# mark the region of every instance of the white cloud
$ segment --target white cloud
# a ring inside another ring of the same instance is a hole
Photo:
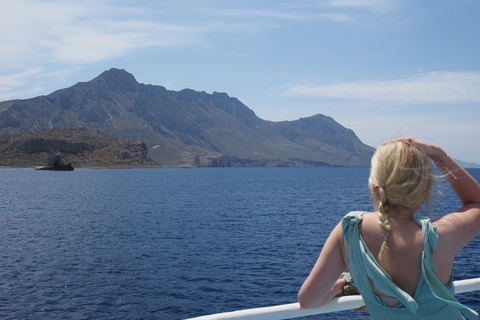
[[[354,20],[351,16],[341,13],[327,13],[319,15],[320,18],[333,21],[340,22],[348,22]]]
[[[5,100],[15,98],[25,98],[34,96],[41,92],[45,89],[42,84],[51,82],[60,83],[65,83],[71,76],[75,74],[82,68],[76,67],[60,69],[56,69],[53,71],[49,71],[42,67],[36,67],[34,68],[30,68],[20,72],[6,74],[0,75],[0,100]]]
[[[67,68],[61,69],[48,72],[42,72],[41,77],[58,79],[58,80],[63,82],[73,75],[77,72],[81,70],[81,68],[79,67],[70,67],[72,68]]]
[[[107,5],[100,2],[58,1],[38,1],[16,0],[0,4],[0,28],[10,31],[0,33],[0,41],[3,45],[0,52],[3,68],[10,63],[33,63],[64,62],[82,64],[106,60],[120,56],[139,48],[164,46],[166,47],[177,46],[194,41],[198,31],[194,29],[183,26],[158,22],[154,20],[144,20],[140,15],[141,9],[112,4]]]
[[[51,39],[47,39],[39,42],[44,48],[49,48],[52,52],[53,56],[65,62],[87,64],[123,56],[135,50],[150,47],[165,47],[180,46],[195,40],[190,36],[195,32],[182,26],[165,25],[157,23],[140,21],[114,22],[105,22],[103,26],[99,25],[91,27],[75,26],[71,26],[68,34],[59,34]]]
[[[352,17],[346,14],[338,12],[333,12],[322,10],[324,8],[313,7],[309,5],[302,5],[302,3],[295,3],[295,6],[278,6],[258,9],[254,8],[230,8],[230,10],[220,10],[214,13],[215,15],[242,19],[246,21],[256,21],[261,25],[267,25],[264,20],[258,20],[258,18],[263,19],[269,19],[281,21],[281,20],[304,21],[314,20],[319,19],[340,22],[352,21]]]
[[[384,80],[361,82],[350,82],[320,85],[302,84],[296,84],[287,86],[282,94],[284,96],[318,97],[356,100],[360,102],[373,103],[381,102],[399,105],[417,104],[448,103],[458,103],[463,104],[476,103],[480,103],[480,72],[432,72],[434,73],[421,74],[407,78],[392,80]]]
[[[328,6],[337,7],[355,9],[362,9],[380,13],[391,11],[399,5],[395,1],[391,0],[328,0],[326,1],[321,1],[321,3],[326,2]]]
[[[17,94],[14,90],[23,86],[28,79],[39,75],[43,70],[39,67],[35,68],[31,68],[17,73],[5,75],[0,75],[0,99],[8,99],[13,97]],[[37,92],[39,88],[33,88],[33,92]]]
[[[278,20],[291,20],[304,21],[321,19],[339,22],[347,22],[355,20],[356,13],[353,10],[381,14],[394,10],[397,6],[393,0],[319,0],[321,1],[299,0],[294,2],[288,1],[276,1],[274,5],[268,2],[243,1],[230,1],[227,6],[214,6],[208,12],[209,15],[220,17],[223,16],[243,19],[251,21],[260,18],[267,18]],[[208,14],[204,11],[203,14]]]
[[[35,66],[51,63],[61,63],[88,64],[128,55],[138,49],[157,47],[171,47],[197,44],[207,39],[208,34],[223,33],[255,32],[277,26],[278,22],[284,20],[302,21],[320,19],[341,22],[353,20],[348,8],[363,8],[374,11],[379,7],[385,6],[384,1],[368,0],[332,0],[316,2],[308,1],[299,1],[294,3],[283,1],[265,4],[251,1],[241,1],[225,2],[211,1],[203,5],[191,1],[138,3],[134,5],[124,2],[75,1],[18,0],[0,2],[0,29],[9,31],[0,33],[0,42],[2,46],[0,53],[0,72],[11,72],[26,65]]]

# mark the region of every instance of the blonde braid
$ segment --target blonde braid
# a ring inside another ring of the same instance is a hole
[[[380,261],[387,262],[387,257],[389,249],[387,244],[387,240],[390,234],[391,229],[389,213],[389,204],[386,193],[383,187],[379,186],[378,189],[378,197],[379,195],[378,204],[378,209],[379,225],[381,226],[382,232],[384,239],[378,256]]]

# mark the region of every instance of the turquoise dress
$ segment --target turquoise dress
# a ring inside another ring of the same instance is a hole
[[[348,261],[352,277],[363,298],[372,319],[406,320],[413,319],[437,320],[442,319],[463,319],[462,313],[469,319],[478,319],[478,313],[471,309],[459,303],[454,296],[454,290],[452,281],[445,286],[437,279],[433,263],[432,256],[435,251],[438,240],[438,234],[437,230],[426,217],[414,217],[415,221],[422,227],[424,243],[424,249],[422,255],[422,275],[413,297],[398,287],[376,261],[363,240],[359,230],[358,225],[362,220],[363,213],[357,212],[351,212],[344,217],[342,224],[343,236],[348,245]],[[398,305],[394,307],[388,305],[373,291],[369,278],[373,282],[377,290],[386,295],[397,299]]]

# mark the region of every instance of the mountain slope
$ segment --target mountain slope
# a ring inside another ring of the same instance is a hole
[[[79,83],[71,87],[56,91],[51,94],[30,99],[0,102],[0,135],[31,134],[47,128],[75,128],[82,127],[95,128],[107,134],[125,139],[140,140],[150,146],[150,154],[159,164],[166,165],[291,165],[321,165],[368,166],[373,149],[363,144],[351,130],[346,129],[329,117],[319,115],[294,121],[274,122],[262,120],[250,109],[238,100],[223,93],[208,94],[187,89],[178,92],[168,90],[160,86],[139,84],[131,74],[123,70],[109,69],[91,81]]]

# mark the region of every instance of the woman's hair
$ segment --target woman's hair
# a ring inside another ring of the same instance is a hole
[[[376,209],[379,213],[380,224],[384,238],[378,259],[384,262],[388,252],[387,240],[391,230],[390,219],[390,209],[396,207],[419,208],[422,204],[426,204],[430,212],[431,192],[434,178],[433,173],[432,164],[425,152],[412,145],[407,141],[403,140],[395,140],[382,145],[376,151],[371,160],[371,169],[369,181],[369,188]]]

